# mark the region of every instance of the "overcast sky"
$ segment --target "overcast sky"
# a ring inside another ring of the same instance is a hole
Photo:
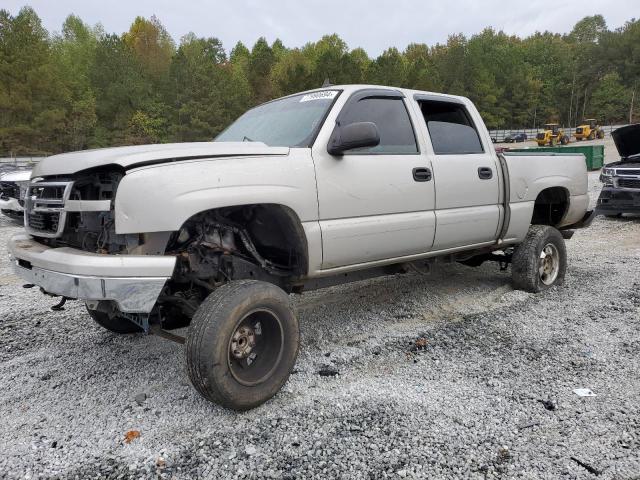
[[[191,31],[200,36],[214,36],[220,39],[228,51],[239,40],[250,46],[262,35],[270,42],[279,37],[287,47],[297,47],[318,39],[325,34],[336,33],[347,42],[350,48],[363,47],[371,56],[376,56],[389,46],[394,46],[402,50],[411,42],[432,44],[445,42],[450,33],[474,34],[489,26],[513,34],[525,36],[536,31],[568,32],[577,21],[586,15],[603,14],[610,29],[621,26],[633,17],[640,17],[640,0],[515,0],[511,1],[485,0],[396,0],[390,1],[368,0],[182,0],[175,1],[161,0],[2,0],[0,6],[15,15],[23,5],[29,5],[34,8],[49,31],[59,31],[67,14],[74,13],[90,24],[101,23],[108,33],[121,33],[127,30],[136,16],[150,17],[155,14],[177,42],[185,34]]]

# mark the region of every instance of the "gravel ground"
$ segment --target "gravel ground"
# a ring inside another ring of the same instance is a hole
[[[280,394],[263,406],[243,414],[226,411],[201,399],[187,382],[183,347],[150,335],[116,336],[94,325],[78,302],[70,302],[63,313],[47,309],[56,301],[21,287],[21,282],[11,274],[6,257],[5,240],[20,229],[0,216],[0,416],[0,477],[7,478],[488,478],[640,478],[640,218],[606,219],[599,216],[590,229],[578,232],[568,243],[569,267],[565,284],[539,296],[512,290],[509,274],[490,264],[474,269],[458,265],[443,266],[430,275],[410,274],[386,277],[292,297],[302,328],[302,347],[295,371]],[[572,390],[589,387],[597,396],[580,398]],[[589,174],[593,200],[598,194],[597,173]],[[322,368],[339,372],[334,376],[318,375]]]

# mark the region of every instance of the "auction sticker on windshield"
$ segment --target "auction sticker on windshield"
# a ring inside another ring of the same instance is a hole
[[[304,102],[316,100],[333,99],[339,93],[335,89],[330,91],[322,91],[316,92],[309,94],[303,95],[299,102]]]

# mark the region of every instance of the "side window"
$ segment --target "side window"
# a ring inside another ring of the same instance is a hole
[[[479,135],[465,107],[461,104],[436,101],[419,101],[422,113],[428,129],[435,154],[475,154],[484,152]]]
[[[410,154],[418,152],[416,141],[413,129],[405,104],[401,98],[387,97],[366,97],[347,107],[340,119],[342,125],[358,122],[372,122],[376,124],[380,137],[380,142],[378,146],[350,150],[348,153]]]

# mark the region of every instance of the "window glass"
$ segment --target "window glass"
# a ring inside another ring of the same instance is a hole
[[[403,101],[399,98],[383,97],[368,97],[360,100],[354,104],[347,107],[340,120],[342,125],[359,122],[372,122],[376,124],[380,137],[380,143],[376,146],[350,150],[346,153],[360,152],[372,153],[395,154],[418,153],[415,137],[409,116]]]
[[[428,129],[435,154],[472,154],[484,152],[478,133],[465,107],[461,104],[436,101],[420,101],[420,107]]]
[[[309,147],[339,91],[335,90],[323,90],[307,94],[303,94],[272,101],[249,110],[232,124],[215,139],[216,142],[262,142],[269,146],[304,147]]]

